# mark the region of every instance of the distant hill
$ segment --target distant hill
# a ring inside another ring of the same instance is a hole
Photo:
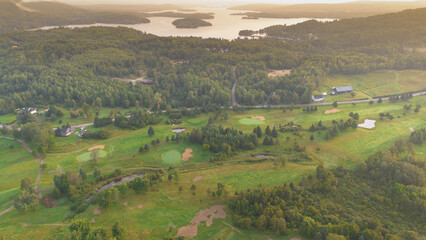
[[[136,13],[120,12],[112,12],[88,10],[56,2],[27,2],[8,0],[0,0],[0,31],[26,30],[46,26],[60,26],[74,24],[114,23],[119,24],[127,24],[148,23],[149,21],[144,15]]]
[[[104,11],[110,11],[131,12],[151,12],[168,11],[172,10],[183,11],[187,11],[189,10],[176,5],[170,4],[128,4],[125,3],[121,4],[105,4],[85,5],[81,5],[81,8],[93,10]]]
[[[279,37],[289,41],[309,41],[315,46],[325,49],[350,49],[351,51],[360,50],[364,52],[379,51],[386,51],[382,48],[393,46],[398,47],[405,47],[424,48],[426,45],[426,8],[407,10],[396,13],[392,13],[362,18],[347,19],[324,23],[313,20],[295,25],[289,26],[282,25],[272,26],[259,31],[261,33],[265,33],[269,36],[274,37]]]
[[[313,18],[328,18],[343,19],[359,17],[365,17],[410,9],[426,7],[426,1],[416,1],[412,2],[354,2],[335,4],[304,4],[288,5],[266,4],[254,4],[232,7],[231,10],[253,11],[257,11],[244,13],[249,17],[268,18],[296,18],[300,17]]]

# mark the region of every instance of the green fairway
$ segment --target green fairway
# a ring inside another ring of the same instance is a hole
[[[247,118],[244,118],[239,120],[239,123],[247,125],[254,125],[263,124],[264,121],[261,120],[256,118],[257,119],[250,118],[251,117]]]
[[[169,151],[162,154],[161,157],[164,162],[168,164],[176,164],[182,159],[181,155],[182,154],[177,151],[174,150],[170,151]]]
[[[91,158],[92,151],[91,151],[81,154],[78,156],[77,157],[78,160],[83,162],[85,161],[89,161],[92,157]],[[98,150],[98,158],[103,158],[107,156],[109,154],[106,151],[102,150]]]

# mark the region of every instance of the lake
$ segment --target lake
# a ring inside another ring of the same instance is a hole
[[[250,19],[242,19],[243,16],[237,15],[231,15],[235,13],[248,12],[246,11],[231,10],[224,8],[195,8],[197,12],[214,13],[214,19],[208,19],[204,21],[210,22],[213,26],[207,27],[202,27],[195,29],[177,29],[172,23],[176,18],[160,17],[150,17],[150,23],[144,24],[127,25],[125,24],[102,24],[80,25],[70,25],[65,27],[75,28],[78,27],[103,26],[108,26],[113,27],[122,26],[131,28],[159,36],[169,36],[188,37],[190,36],[206,38],[221,38],[231,40],[237,38],[240,30],[257,30],[274,25],[292,25],[310,20],[309,18],[301,18],[279,19],[270,18]],[[47,26],[38,29],[49,29],[56,28],[59,26]],[[319,21],[331,21],[335,19],[315,19]]]

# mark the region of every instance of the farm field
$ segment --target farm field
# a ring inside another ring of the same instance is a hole
[[[228,111],[229,116],[228,120],[218,119],[212,124],[235,128],[250,134],[255,127],[277,126],[292,122],[307,130],[310,125],[319,121],[328,126],[333,120],[348,119],[350,112],[359,113],[361,123],[366,119],[377,119],[376,128],[371,130],[359,129],[348,129],[332,139],[325,139],[324,131],[309,132],[303,131],[299,136],[292,133],[280,133],[280,146],[269,146],[259,145],[256,149],[248,151],[238,151],[223,163],[212,163],[208,160],[215,155],[208,151],[203,151],[202,146],[182,141],[178,143],[165,141],[166,137],[175,135],[171,130],[175,127],[165,123],[168,118],[165,114],[161,123],[154,125],[155,135],[149,138],[146,128],[135,130],[124,130],[111,125],[103,128],[111,133],[111,138],[104,140],[93,140],[81,139],[76,135],[56,138],[56,147],[44,157],[46,166],[41,175],[40,189],[53,185],[53,178],[57,171],[67,171],[78,172],[80,168],[87,172],[89,179],[93,177],[93,166],[90,148],[98,148],[100,154],[96,166],[104,175],[120,168],[123,172],[146,171],[175,168],[180,170],[179,179],[168,182],[166,175],[152,191],[145,194],[136,194],[130,191],[120,197],[119,203],[96,214],[97,205],[93,205],[75,217],[87,218],[93,226],[111,227],[117,221],[125,226],[127,235],[130,239],[147,237],[151,239],[174,237],[179,228],[186,226],[199,211],[215,205],[225,205],[234,192],[260,186],[271,187],[286,183],[298,183],[303,176],[314,174],[317,166],[322,163],[331,168],[339,166],[352,167],[378,150],[386,150],[399,138],[409,136],[411,128],[418,129],[426,125],[426,112],[424,108],[418,113],[402,109],[405,104],[424,105],[425,95],[406,102],[373,104],[369,103],[341,105],[336,107],[340,112],[325,114],[325,110],[330,110],[332,106],[319,106],[316,112],[306,113],[299,109],[288,110],[276,109],[258,109],[239,112]],[[28,217],[13,210],[0,216],[0,233],[24,239],[54,235],[68,228],[66,217],[72,214],[69,200],[61,198],[57,207],[49,208],[41,206],[40,210]],[[21,144],[12,140],[0,139],[0,163],[3,167],[1,177],[13,173],[15,177],[4,178],[0,186],[0,206],[9,202],[19,193],[20,180],[24,177],[29,177],[34,183],[39,165],[34,156],[24,150]],[[199,225],[196,239],[223,237],[227,239],[288,239],[299,236],[295,232],[285,236],[278,236],[271,232],[247,231],[232,227],[232,222],[229,217],[229,210],[225,209],[228,216],[224,219],[214,219],[211,226]],[[186,128],[185,134],[206,124],[212,114],[200,114],[194,118],[182,117],[179,127]],[[286,150],[296,142],[307,147],[311,160],[296,161],[292,160],[301,156]],[[266,159],[256,162],[246,162],[257,154],[284,155],[288,161],[284,164],[275,165],[273,159]],[[228,192],[227,197],[213,198],[206,193],[215,188],[217,183],[224,183]],[[379,112],[389,113],[396,117],[392,120],[379,120]],[[426,147],[422,145],[415,148],[420,158],[426,153]],[[182,161],[183,155],[190,148],[192,156],[186,161]],[[140,153],[138,149],[147,143],[151,150]],[[150,143],[158,138],[161,143],[155,146]],[[1,206],[0,212],[12,205]],[[261,117],[265,120],[253,119],[252,116]],[[312,141],[308,138],[312,134],[316,138]],[[196,186],[195,190],[190,189],[192,185]],[[48,189],[44,194],[51,193]]]
[[[403,70],[399,71],[395,70],[382,70],[369,73],[353,75],[329,75],[323,80],[318,88],[317,93],[325,92],[329,93],[333,87],[344,86],[353,86],[355,95],[353,98],[349,93],[333,96],[328,96],[328,102],[341,101],[366,98],[371,98],[376,96],[380,96],[407,92],[421,90],[426,88],[426,71],[418,70]]]

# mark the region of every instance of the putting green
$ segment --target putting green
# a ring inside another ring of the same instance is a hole
[[[255,125],[261,124],[265,123],[261,120],[257,118],[256,119],[248,118],[242,118],[244,119],[240,119],[239,122],[239,123],[247,125]]]
[[[78,157],[77,155],[77,160],[80,161],[87,161],[91,160],[91,155],[92,151],[90,151],[79,155]],[[98,158],[103,158],[107,156],[107,152],[103,150],[98,150]]]
[[[182,157],[181,158],[181,153],[177,151],[174,150],[166,152],[161,155],[162,159],[165,163],[171,164],[175,164],[181,161]]]

